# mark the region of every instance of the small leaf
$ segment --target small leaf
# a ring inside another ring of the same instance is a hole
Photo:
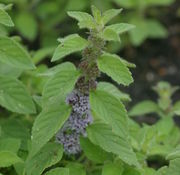
[[[47,143],[37,154],[30,159],[27,160],[26,165],[26,169],[27,175],[41,175],[41,174],[46,168],[50,167],[55,164],[59,162],[61,160],[63,153],[63,149],[61,145],[56,143]]]
[[[116,41],[120,42],[120,38],[118,34],[118,32],[117,34],[114,30],[110,29],[108,29],[108,28],[104,30],[103,33],[103,37],[102,35],[103,39],[104,39],[108,41]]]
[[[88,159],[93,161],[94,162],[99,163],[103,163],[107,160],[111,160],[112,158],[112,156],[108,153],[101,149],[99,146],[95,145],[91,142],[90,142],[88,138],[85,138],[81,137],[80,142],[82,148],[84,152]]]
[[[80,73],[76,70],[64,70],[60,71],[59,71],[53,76],[48,80],[43,90],[43,103],[44,105],[48,103],[53,103],[54,100],[58,98],[65,97],[74,89],[74,86],[77,80],[80,75]]]
[[[125,109],[122,103],[116,98],[110,94],[106,92],[97,90],[95,92],[91,92],[90,95],[90,102],[91,110],[94,116],[98,118],[99,118],[109,125],[111,125],[113,132],[114,132],[124,138],[126,138],[128,134],[127,119],[127,114]]]
[[[172,151],[172,152],[167,155],[166,159],[168,160],[172,160],[178,158],[180,158],[180,146],[176,146],[178,147]]]
[[[92,4],[91,9],[92,13],[97,24],[101,24],[102,19],[101,15],[101,11],[96,7],[93,5]]]
[[[119,84],[128,85],[133,82],[133,77],[132,79],[131,73],[124,63],[119,58],[117,55],[115,55],[104,53],[98,60],[98,66],[100,70],[108,75]]]
[[[95,24],[92,16],[89,14],[85,12],[71,11],[69,11],[68,14],[69,16],[77,20],[78,22],[79,27],[82,28],[87,28],[91,29],[95,27]]]
[[[28,53],[21,47],[19,43],[18,43],[14,40],[10,38],[2,36],[0,36],[0,61],[1,61],[11,66],[21,69],[25,70],[28,69],[34,69],[35,67],[31,60],[31,59]]]
[[[58,99],[58,101],[53,101],[55,102],[48,106],[46,106],[36,119],[33,126],[32,131],[32,148],[29,157],[31,157],[35,155],[48,141],[52,138],[63,125],[69,116],[71,111],[71,108],[65,104],[64,99]]]
[[[124,168],[122,163],[116,162],[112,163],[108,163],[104,165],[102,171],[102,175],[123,175]]]
[[[119,158],[128,164],[131,165],[139,166],[139,164],[137,161],[137,160],[136,156],[131,147],[129,141],[128,143],[127,139],[128,138],[124,139],[118,136],[113,133],[111,128],[107,125],[99,123],[98,123],[90,125],[87,129],[88,137],[94,144],[99,146],[105,150],[105,151],[113,153],[117,155],[118,155]]]
[[[144,115],[150,113],[155,113],[159,111],[159,108],[157,104],[152,101],[146,100],[148,101],[144,101],[137,104],[130,110],[129,115],[132,116],[137,116]]]
[[[21,162],[23,161],[14,153],[9,151],[0,151],[0,167],[8,167],[16,163]]]
[[[14,24],[12,20],[11,19],[11,18],[6,11],[0,8],[0,23],[7,26],[12,27],[14,26]]]
[[[56,61],[61,59],[66,56],[75,52],[76,52],[83,50],[87,45],[88,43],[89,42],[78,35],[76,34],[72,34],[72,35],[65,37],[67,38],[61,39],[61,44],[57,47],[53,56],[52,61]]]
[[[121,13],[122,9],[112,9],[105,11],[102,16],[103,16],[102,20],[103,20],[104,25],[110,21],[110,20],[116,16]]]
[[[54,169],[53,169],[47,172],[45,175],[69,175],[69,169],[67,168],[56,168]]]
[[[23,114],[28,114],[37,112],[36,111],[35,106],[33,102],[31,97],[25,88],[25,87],[20,81],[15,79],[15,78],[0,76],[0,105],[1,105],[11,111]]]
[[[97,88],[97,90],[101,90],[109,93],[121,101],[121,100],[124,101],[131,101],[131,99],[129,95],[125,93],[120,91],[117,87],[110,83],[106,82],[99,82]]]
[[[69,169],[69,175],[86,175],[86,173],[82,164],[76,163],[70,163],[65,167]]]

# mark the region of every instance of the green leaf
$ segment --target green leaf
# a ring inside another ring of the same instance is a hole
[[[117,24],[113,24],[106,27],[105,30],[108,29],[110,29],[114,31],[118,34],[122,34],[123,33],[133,29],[134,27],[135,29],[135,26],[131,24],[123,23],[119,23]]]
[[[99,146],[105,150],[105,151],[113,153],[117,155],[118,155],[119,158],[128,164],[131,165],[139,166],[139,163],[137,162],[137,158],[130,145],[126,137],[126,141],[125,139],[118,136],[113,133],[111,128],[107,125],[99,123],[98,123],[90,125],[87,129],[88,137],[94,144]]]
[[[14,24],[12,20],[11,19],[11,18],[6,11],[0,8],[0,23],[7,26],[12,27],[14,26]]]
[[[79,27],[82,28],[88,28],[90,29],[95,28],[95,24],[92,16],[89,14],[85,12],[71,11],[69,11],[68,14],[69,16],[77,20],[78,22]]]
[[[116,41],[120,42],[120,37],[119,36],[114,30],[110,29],[108,29],[108,28],[104,30],[103,33],[103,37],[102,35],[103,39],[105,39],[107,41]]]
[[[21,12],[20,14],[16,15],[15,22],[16,27],[18,31],[19,31],[22,36],[30,40],[34,40],[36,38],[38,31],[38,25],[36,20],[34,16],[33,17],[33,13],[27,12]]]
[[[98,60],[98,66],[100,70],[108,75],[119,84],[128,85],[133,82],[133,77],[132,79],[131,73],[124,63],[121,60],[117,55],[115,55],[104,53]]]
[[[70,163],[65,167],[69,169],[69,175],[86,175],[86,173],[82,164],[76,163]]]
[[[0,167],[8,167],[16,163],[21,162],[23,161],[14,153],[9,151],[0,151]]]
[[[35,106],[33,102],[31,97],[27,91],[25,87],[20,81],[15,79],[15,78],[0,76],[0,105],[13,112],[21,113],[22,114],[26,114],[35,113],[36,111]]]
[[[150,113],[155,113],[159,111],[159,108],[157,104],[152,101],[148,100],[144,101],[143,101],[137,104],[130,110],[129,115],[132,116],[137,116],[144,115]]]
[[[124,138],[126,138],[128,134],[128,128],[127,123],[128,125],[127,118],[127,114],[124,105],[116,98],[112,95],[106,92],[98,90],[94,91],[90,93],[90,102],[91,110],[94,116],[99,118],[106,123],[112,126],[112,131]]]
[[[80,141],[81,147],[88,159],[94,162],[99,163],[103,163],[107,160],[113,159],[112,158],[112,156],[108,153],[101,149],[99,146],[95,145],[91,142],[90,142],[88,138],[85,138],[81,137]]]
[[[108,163],[104,165],[102,171],[102,175],[122,175],[123,173],[124,167],[123,169],[123,164],[118,162],[113,162],[115,163]]]
[[[173,111],[176,115],[180,115],[180,101],[178,101],[173,105],[172,109],[172,113]],[[178,113],[178,111],[179,111],[179,112]]]
[[[128,0],[123,1],[125,0],[113,0],[116,4],[117,2],[117,6],[118,5],[125,8],[125,9],[134,8],[138,5],[139,5],[138,2],[140,1]]]
[[[134,168],[130,167],[129,167],[125,169],[123,173],[123,175],[140,175],[142,174],[139,172],[139,171]],[[142,175],[147,175],[149,174],[143,174]]]
[[[179,175],[180,171],[180,158],[176,158],[178,159],[171,160],[168,168],[165,175]]]
[[[55,102],[48,106],[46,106],[36,119],[33,126],[32,131],[32,148],[29,157],[31,157],[37,153],[48,141],[52,138],[63,125],[69,116],[71,111],[71,108],[65,104],[64,99],[59,100],[58,98],[58,101],[53,101]]]
[[[102,18],[104,25],[108,23],[110,20],[116,16],[121,13],[122,9],[112,9],[105,11],[102,16]]]
[[[54,169],[53,169],[47,172],[45,175],[69,175],[69,169],[67,168],[56,168]]]
[[[175,158],[180,158],[180,145],[178,146],[177,147],[177,148],[167,155],[166,159],[168,160],[177,159]]]
[[[28,53],[21,47],[19,43],[18,43],[14,40],[10,38],[2,36],[0,36],[0,61],[1,61],[11,66],[21,69],[25,70],[28,69],[34,69],[35,67],[31,60],[31,59]]]
[[[63,153],[63,149],[61,145],[57,143],[47,143],[36,155],[31,158],[27,160],[26,164],[26,168],[27,175],[41,175],[41,174],[46,168],[50,167],[55,164],[59,162],[61,160]]]
[[[97,24],[101,24],[102,19],[101,12],[98,8],[93,5],[92,4],[91,9],[92,13]]]
[[[129,95],[120,91],[117,87],[110,83],[106,82],[99,82],[97,88],[97,90],[101,90],[109,93],[121,101],[121,100],[124,101],[131,101],[131,99]]]
[[[75,70],[64,70],[60,71],[59,71],[53,76],[48,80],[43,90],[43,103],[44,105],[48,103],[53,103],[55,99],[64,97],[70,93],[74,88],[74,86],[77,80],[80,75],[79,71]]]
[[[51,61],[56,61],[61,59],[66,56],[75,52],[77,52],[83,50],[86,46],[87,48],[88,43],[89,42],[78,35],[77,34],[73,34],[71,35],[70,35],[63,39],[61,39],[61,44],[56,48],[55,52]]]

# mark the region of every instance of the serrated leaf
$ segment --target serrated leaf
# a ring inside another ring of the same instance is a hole
[[[76,67],[70,62],[65,62],[63,63],[50,68],[46,71],[37,75],[41,76],[52,76],[61,71],[70,70],[75,71],[76,69]]]
[[[88,45],[88,41],[76,34],[71,34],[73,35],[68,36],[62,40],[61,38],[61,42],[63,42],[56,48],[55,52],[51,61],[56,61],[61,59],[66,56],[75,52],[81,51],[82,50]]]
[[[139,166],[136,156],[127,140],[118,136],[113,133],[111,128],[107,125],[99,123],[98,123],[90,125],[87,129],[88,137],[94,144],[99,146],[105,150],[105,151],[113,153],[117,155],[118,155],[119,158],[128,164],[131,165]]]
[[[115,163],[106,163],[103,167],[102,171],[102,175],[122,175],[124,170],[123,164],[118,162],[113,162]]]
[[[71,108],[68,106],[66,104],[64,100],[65,99],[58,99],[58,101],[53,101],[55,102],[47,106],[43,110],[36,119],[33,126],[32,131],[32,148],[29,157],[31,157],[35,155],[48,141],[52,138],[63,125],[69,116],[71,111]]]
[[[69,169],[67,168],[56,168],[54,169],[53,169],[47,172],[45,175],[69,175]]]
[[[121,13],[122,9],[111,9],[106,11],[105,11],[102,16],[104,16],[102,18],[104,25],[108,23],[110,20],[116,16]]]
[[[77,20],[78,22],[79,27],[82,28],[87,28],[91,29],[95,27],[94,21],[92,16],[89,14],[85,12],[73,11],[69,11],[68,14],[69,16]]]
[[[129,115],[132,116],[137,116],[144,115],[150,113],[155,113],[159,111],[159,108],[157,104],[152,101],[148,100],[141,102],[137,104],[130,110]]]
[[[0,167],[8,167],[16,163],[21,162],[23,161],[14,153],[9,151],[0,151]]]
[[[28,53],[24,50],[22,46],[14,40],[10,38],[4,36],[0,36],[0,61],[1,61],[9,65],[23,70],[30,69],[34,69],[35,67],[31,60],[31,59]]]
[[[11,19],[11,18],[6,11],[0,8],[0,23],[7,26],[12,27],[14,26],[14,24],[12,20]]]
[[[112,131],[118,135],[124,138],[126,138],[128,135],[128,128],[127,123],[128,125],[127,118],[127,113],[123,104],[119,100],[109,93],[108,93],[104,91],[97,90],[90,93],[90,103],[92,114],[99,118],[112,127]]]
[[[81,147],[84,153],[87,157],[90,160],[97,163],[103,163],[107,160],[111,160],[112,158],[112,156],[108,153],[106,152],[98,146],[93,144],[88,138],[85,138],[81,137],[80,141]]]
[[[98,66],[100,70],[108,75],[119,84],[128,85],[133,82],[133,77],[132,79],[131,73],[124,63],[119,58],[117,55],[109,54],[106,53],[104,54],[98,58]]]
[[[78,163],[70,163],[65,167],[69,169],[69,175],[86,175],[85,169],[84,168],[82,164]]]
[[[27,91],[25,87],[20,81],[15,79],[15,78],[0,76],[0,105],[13,112],[21,113],[22,114],[26,114],[35,113],[36,111],[35,106],[33,102],[31,97]]]
[[[118,99],[124,101],[131,101],[131,99],[129,95],[125,93],[120,91],[117,87],[110,83],[106,82],[99,82],[97,88],[97,90],[101,90],[109,93]]]
[[[57,143],[47,143],[37,154],[30,159],[27,160],[26,164],[26,168],[27,175],[41,175],[41,174],[46,168],[50,167],[55,164],[59,162],[61,160],[63,153],[63,149],[61,145]]]
[[[38,31],[38,25],[36,20],[34,16],[33,17],[33,13],[26,12],[22,12],[18,14],[17,14],[15,18],[15,24],[17,29],[23,37],[24,37],[30,40],[34,40],[36,38]]]
[[[105,30],[108,29],[110,29],[114,31],[118,34],[122,34],[123,33],[133,29],[134,27],[135,29],[135,26],[131,24],[123,23],[119,23],[117,24],[113,24],[106,27]]]
[[[61,70],[63,71],[58,71],[55,75],[50,78],[46,84],[43,90],[43,103],[44,105],[48,103],[53,103],[54,100],[58,98],[64,97],[74,89],[74,86],[77,80],[80,75],[79,71],[75,70]]]

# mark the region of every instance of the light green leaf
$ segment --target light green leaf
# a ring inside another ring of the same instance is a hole
[[[16,27],[22,36],[30,40],[34,40],[36,38],[38,30],[38,25],[36,20],[34,16],[33,17],[33,13],[26,12],[22,12],[17,15],[16,14],[15,23]]]
[[[133,82],[133,77],[132,79],[131,73],[124,63],[121,60],[117,55],[110,54],[104,53],[98,60],[98,66],[100,70],[108,75],[119,84],[128,85]]]
[[[87,129],[88,137],[94,144],[99,146],[105,150],[105,151],[113,153],[117,155],[118,155],[119,158],[128,164],[131,165],[139,166],[139,164],[137,161],[137,160],[136,156],[131,147],[129,141],[128,143],[127,139],[128,138],[124,139],[118,136],[113,133],[111,128],[107,125],[99,123],[95,124],[93,124],[88,127]]]
[[[117,34],[114,30],[110,29],[106,28],[108,29],[106,29],[103,31],[103,35],[102,36],[104,40],[111,41],[116,41],[120,42],[120,38],[118,34],[118,32]]]
[[[79,71],[75,70],[64,70],[60,71],[59,71],[53,76],[48,80],[43,90],[43,103],[44,105],[48,103],[53,103],[55,99],[59,98],[64,97],[70,93],[74,88],[74,86],[77,80],[80,75]]]
[[[110,20],[116,16],[121,13],[122,9],[112,9],[105,11],[102,16],[102,18],[104,25],[110,21]]]
[[[172,109],[172,113],[173,111],[176,115],[180,115],[180,101],[178,101],[173,105]],[[179,112],[178,113],[178,111],[179,111]]]
[[[106,82],[99,82],[97,88],[97,90],[101,90],[109,93],[118,99],[124,101],[131,101],[131,99],[129,95],[125,93],[120,91],[117,87],[110,83]]]
[[[100,10],[96,7],[93,5],[92,4],[91,9],[92,13],[97,24],[101,24],[102,19],[102,15]]]
[[[104,165],[102,171],[102,175],[122,175],[123,173],[124,168],[122,163],[116,162],[112,163],[108,163]]]
[[[25,87],[20,81],[10,77],[0,76],[0,105],[1,105],[11,111],[14,112],[25,114],[35,113],[36,111],[35,106],[33,102],[31,97],[27,91]]]
[[[166,174],[164,175],[179,175],[180,173],[180,158],[176,158],[178,159],[171,160],[168,168],[167,169]]]
[[[113,24],[109,26],[108,26],[104,29],[110,29],[114,31],[118,34],[121,34],[128,31],[133,29],[134,27],[135,29],[135,26],[131,24],[123,23],[119,23],[117,24]]]
[[[14,40],[10,38],[2,36],[0,36],[0,61],[1,61],[9,65],[17,68],[26,70],[27,69],[34,69],[35,67],[31,60],[31,59],[28,53],[21,47],[19,43],[18,43]]]
[[[16,163],[21,162],[23,161],[14,153],[9,151],[0,151],[0,167],[8,167]]]
[[[96,90],[94,93],[94,91],[90,93],[90,102],[91,110],[94,116],[99,118],[106,123],[112,126],[112,131],[116,133],[118,135],[124,138],[126,138],[128,134],[128,128],[127,123],[128,125],[127,118],[127,114],[124,106],[119,100],[109,93],[108,93],[104,91]]]
[[[132,116],[137,116],[144,115],[150,113],[155,113],[159,111],[159,108],[157,104],[152,101],[148,100],[144,101],[143,101],[137,104],[130,110],[129,115]]]
[[[168,160],[177,159],[175,158],[180,158],[180,145],[178,146],[177,147],[177,148],[168,154],[166,158]]]
[[[69,175],[69,169],[67,168],[56,168],[54,169],[53,169],[47,172],[45,175]]]
[[[87,28],[91,29],[95,27],[95,24],[92,16],[89,14],[85,12],[71,11],[69,11],[68,14],[69,16],[77,20],[78,22],[79,27],[82,28]]]
[[[55,52],[51,61],[56,61],[61,59],[66,56],[75,52],[76,52],[83,50],[86,46],[87,48],[88,43],[89,42],[78,35],[77,34],[73,34],[71,35],[70,35],[65,38],[60,40],[61,42],[61,44],[56,48]]]
[[[76,163],[70,163],[65,167],[69,169],[69,175],[86,175],[86,173],[82,164]]]
[[[50,167],[55,164],[59,162],[61,160],[63,153],[63,149],[61,145],[57,143],[47,143],[36,155],[31,158],[27,160],[26,164],[26,168],[27,175],[41,175],[41,174],[46,168]]]
[[[90,142],[88,138],[83,138],[83,136],[80,140],[81,147],[84,153],[87,157],[90,160],[97,163],[103,163],[107,160],[113,159],[112,158],[112,156],[108,153],[106,152],[98,146],[93,144],[94,143]]]
[[[0,8],[0,23],[7,26],[12,27],[14,26],[14,24],[12,20],[11,19],[11,18],[6,11]]]
[[[32,148],[29,157],[31,157],[37,153],[48,141],[52,138],[63,125],[69,116],[71,111],[71,108],[65,104],[64,99],[58,99],[58,101],[53,101],[55,102],[48,106],[46,106],[36,119],[33,126],[32,131]]]

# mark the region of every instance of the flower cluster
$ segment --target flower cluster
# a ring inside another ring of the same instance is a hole
[[[85,94],[82,93],[77,90],[75,90],[66,98],[66,102],[70,105],[72,106],[72,111],[69,118],[68,119],[65,123],[63,127],[59,130],[56,136],[56,140],[61,143],[64,147],[65,152],[68,154],[76,154],[80,152],[81,150],[79,140],[80,136],[86,136],[86,127],[90,124],[92,123],[92,117],[90,111],[89,99],[89,95]]]

